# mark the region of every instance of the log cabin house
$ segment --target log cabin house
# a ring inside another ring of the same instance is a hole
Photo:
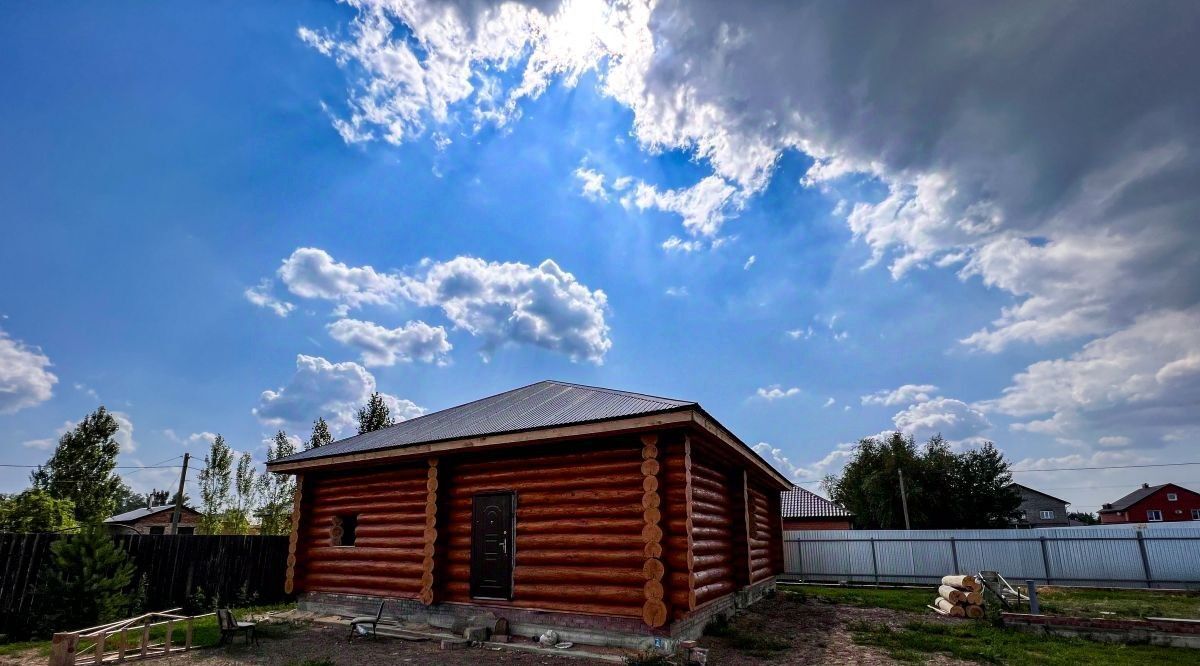
[[[780,491],[793,487],[784,477],[696,403],[552,381],[544,381],[272,461],[269,470],[298,477],[285,588],[308,610],[360,615],[386,600],[388,616],[459,629],[471,617],[504,618],[516,635],[535,635],[553,627],[564,640],[634,647],[669,646],[670,641],[698,636],[708,621],[771,593],[783,563]]]

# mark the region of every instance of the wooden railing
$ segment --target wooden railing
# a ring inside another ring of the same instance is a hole
[[[135,617],[77,631],[54,633],[49,662],[50,666],[99,666],[105,663],[114,663],[149,659],[187,651],[193,647],[193,625],[195,620],[214,614],[188,616],[173,614],[182,609],[176,608],[167,611],[148,613]],[[165,627],[161,642],[151,642],[153,630],[158,627]],[[177,628],[183,628],[183,642],[176,643],[174,633]]]

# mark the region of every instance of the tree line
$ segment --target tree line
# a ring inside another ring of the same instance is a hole
[[[116,472],[120,446],[115,438],[120,424],[103,405],[61,436],[51,457],[31,473],[29,489],[10,495],[0,495],[0,531],[25,532],[63,531],[89,525],[98,525],[111,516],[140,507],[175,503],[178,494],[155,489],[145,494],[135,493]],[[198,478],[201,519],[200,532],[246,534],[256,518],[261,534],[287,534],[295,483],[291,476],[259,472],[249,452],[236,457],[223,436],[217,435],[210,445]],[[356,414],[359,435],[396,424],[382,395],[375,392]],[[267,462],[295,453],[295,442],[281,429],[267,446]],[[333,436],[324,417],[316,419],[309,438],[301,444],[305,450],[333,443]],[[184,494],[182,503],[190,505],[191,498]]]

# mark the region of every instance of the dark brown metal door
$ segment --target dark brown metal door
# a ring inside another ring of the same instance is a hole
[[[472,549],[471,564],[471,596],[504,599],[512,599],[512,578],[514,554],[513,543],[513,510],[514,498],[512,493],[475,495],[473,506]]]

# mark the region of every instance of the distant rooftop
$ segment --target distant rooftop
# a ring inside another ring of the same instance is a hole
[[[350,437],[273,461],[277,463],[301,461],[362,452],[403,447],[433,442],[611,420],[698,407],[697,402],[547,380],[401,422],[391,427]]]
[[[783,519],[810,518],[853,517],[854,514],[835,503],[798,486],[792,490],[781,492],[781,513]]]
[[[173,510],[174,504],[169,505],[162,505],[149,508],[143,507],[113,516],[105,520],[104,523],[120,523],[133,522],[142,518],[165,511]]]

